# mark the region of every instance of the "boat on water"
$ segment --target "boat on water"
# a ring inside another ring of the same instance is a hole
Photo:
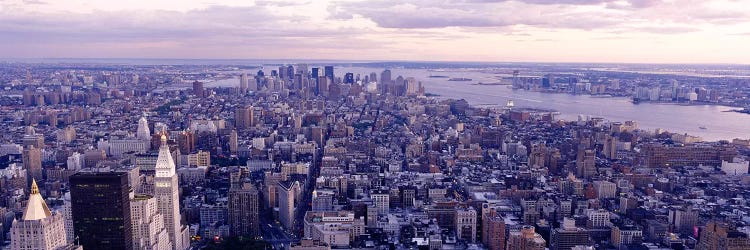
[[[470,78],[451,78],[447,81],[472,81],[472,79]]]
[[[699,129],[705,130],[708,128],[704,126],[699,126]]]
[[[506,104],[506,108],[513,108],[515,106],[513,100],[508,100],[508,102]]]

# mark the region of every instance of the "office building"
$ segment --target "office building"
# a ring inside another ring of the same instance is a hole
[[[589,233],[585,228],[576,227],[574,220],[569,218],[565,218],[560,228],[557,228],[551,231],[550,240],[550,250],[568,250],[576,246],[590,246]]]
[[[741,250],[750,249],[750,239],[747,234],[739,231],[725,223],[720,223],[715,221],[711,221],[703,228],[700,234],[699,242],[696,246],[695,250]]]
[[[24,168],[27,172],[27,182],[30,183],[32,179],[43,180],[42,159],[41,150],[32,145],[30,145],[23,150],[22,158]]]
[[[250,128],[254,126],[253,119],[254,116],[253,111],[253,107],[251,106],[247,106],[245,107],[239,107],[235,112],[235,127],[238,129],[245,129]]]
[[[524,226],[519,230],[514,230],[509,233],[506,249],[521,250],[544,250],[545,248],[546,242],[540,234],[536,233],[533,226]]]
[[[128,174],[124,172],[80,172],[70,177],[71,210],[76,239],[84,249],[132,249],[132,239],[133,241],[130,201],[130,190]]]
[[[228,206],[228,220],[231,233],[236,236],[257,237],[259,234],[259,224],[258,211],[259,207],[258,200],[258,190],[250,183],[239,183],[236,185],[232,185],[229,191]]]
[[[133,249],[164,250],[172,250],[172,245],[164,223],[163,216],[158,212],[157,205],[157,200],[153,196],[147,195],[135,195],[131,200],[131,215],[133,239]]]
[[[171,241],[175,250],[182,250],[189,247],[189,240],[186,228],[181,225],[180,202],[178,177],[176,173],[176,167],[168,145],[166,136],[162,135],[162,144],[160,148],[155,168],[156,173],[154,180],[155,187],[154,192],[157,201],[159,213],[163,215],[165,227],[169,233]]]
[[[31,191],[26,207],[20,220],[13,220],[10,236],[11,243],[10,250],[54,250],[64,247],[68,245],[65,229],[65,222],[64,215],[50,210],[39,192],[39,188],[34,180],[32,180]]]

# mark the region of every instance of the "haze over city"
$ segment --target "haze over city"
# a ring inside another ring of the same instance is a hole
[[[186,1],[0,0],[0,249],[19,250],[523,250],[750,250],[750,0],[322,0]]]
[[[303,59],[527,62],[586,62],[747,64],[750,57],[750,14],[747,10],[750,2],[742,0],[513,0],[423,0],[411,1],[389,0],[367,1],[346,0],[284,1],[88,1],[4,0],[0,2],[0,58],[183,58],[206,59]]]

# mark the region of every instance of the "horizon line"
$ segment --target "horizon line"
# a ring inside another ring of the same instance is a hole
[[[441,63],[448,64],[452,63],[471,64],[572,64],[595,64],[634,65],[717,65],[750,66],[750,63],[702,63],[696,62],[674,63],[656,62],[652,63],[644,62],[587,62],[565,61],[488,61],[482,60],[472,61],[450,60],[417,60],[395,59],[378,60],[378,59],[318,59],[300,58],[295,59],[287,58],[175,58],[121,57],[13,57],[9,58],[0,58],[0,62],[20,62],[26,60],[141,60],[148,61],[165,60],[188,61],[262,61],[266,60],[271,61],[288,61],[292,62],[296,61],[317,62],[348,63],[358,63],[362,64],[367,63]],[[43,62],[33,62],[36,63],[45,63]]]

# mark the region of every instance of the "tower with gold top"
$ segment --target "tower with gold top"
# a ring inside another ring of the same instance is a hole
[[[154,196],[156,196],[159,213],[163,215],[165,226],[169,234],[170,241],[172,242],[173,249],[178,250],[183,250],[189,247],[189,240],[187,228],[182,226],[179,201],[180,202],[178,177],[176,173],[176,167],[169,148],[166,135],[161,135],[161,144],[155,168],[154,189]]]

